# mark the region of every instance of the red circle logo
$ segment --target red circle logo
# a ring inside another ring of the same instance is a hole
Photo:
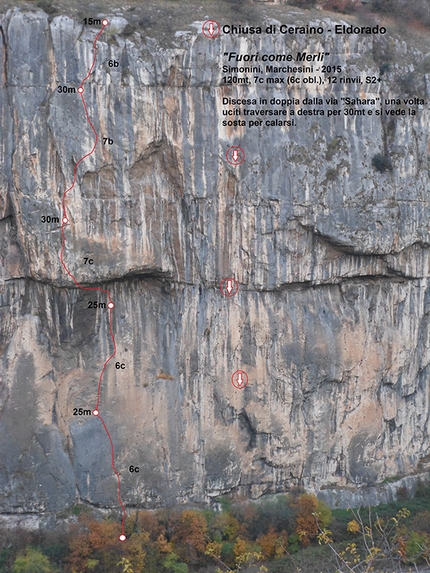
[[[242,370],[238,370],[233,373],[232,378],[232,382],[233,386],[237,389],[244,389],[248,384],[248,376],[246,372]]]
[[[236,166],[237,165],[242,164],[245,159],[245,153],[243,149],[241,147],[237,146],[232,146],[227,150],[226,154],[226,158],[229,163]]]
[[[237,281],[233,278],[226,278],[221,281],[220,286],[220,290],[222,294],[226,297],[232,297],[237,294],[239,286],[238,281]]]
[[[219,23],[214,20],[207,20],[202,26],[202,33],[207,37],[212,39],[217,37],[220,33],[221,28],[220,27]]]

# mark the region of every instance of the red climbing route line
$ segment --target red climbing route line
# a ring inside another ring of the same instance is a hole
[[[116,354],[116,344],[113,329],[113,317],[112,313],[114,306],[109,290],[98,287],[85,287],[80,284],[67,266],[63,259],[66,243],[65,228],[69,222],[69,218],[67,217],[66,202],[67,194],[74,188],[77,178],[77,169],[81,162],[93,154],[96,148],[98,141],[98,135],[90,118],[84,97],[84,84],[89,78],[95,66],[97,54],[97,43],[106,26],[108,25],[108,21],[104,19],[102,22],[102,27],[96,36],[93,45],[93,59],[87,74],[81,83],[77,91],[80,94],[87,121],[93,132],[95,139],[92,149],[75,163],[73,173],[73,180],[72,184],[64,193],[62,199],[62,242],[60,254],[60,260],[63,267],[68,276],[72,279],[77,288],[86,291],[95,291],[106,294],[108,299],[109,321],[109,331],[113,346],[113,352],[106,360],[101,371],[98,382],[96,407],[91,413],[98,418],[99,418],[110,442],[112,459],[111,460],[112,469],[117,479],[118,486],[117,491],[118,501],[122,512],[120,541],[125,541],[125,519],[126,513],[124,505],[121,498],[121,478],[115,466],[115,457],[113,440],[105,422],[101,416],[99,410],[101,398],[101,389],[103,376],[109,362],[113,359]]]

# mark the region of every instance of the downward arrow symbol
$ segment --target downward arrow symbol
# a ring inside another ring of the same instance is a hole
[[[248,384],[248,376],[246,372],[242,370],[236,370],[232,375],[231,380],[234,387],[238,389],[244,389]]]
[[[213,36],[214,32],[214,26],[212,22],[209,25],[209,32],[210,36]]]
[[[227,286],[226,289],[229,294],[232,292],[233,288],[232,284],[232,280],[228,280],[227,282]]]
[[[234,150],[233,153],[233,158],[234,162],[237,162],[238,158],[238,150]]]

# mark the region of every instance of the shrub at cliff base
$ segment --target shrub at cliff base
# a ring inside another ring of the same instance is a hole
[[[197,564],[205,553],[207,537],[207,523],[202,513],[192,510],[186,510],[181,513],[179,521],[174,524],[174,530],[172,539],[176,552],[182,561],[193,564]]]
[[[286,553],[288,544],[288,536],[285,530],[282,531],[281,534],[277,534],[273,526],[271,526],[266,534],[258,538],[258,544],[261,548],[261,553],[265,559],[269,559],[273,558],[277,559],[281,557]]]
[[[33,548],[27,548],[25,554],[16,558],[13,567],[13,573],[53,573],[53,569],[50,564],[49,559],[39,551]]]
[[[304,493],[298,497],[294,504],[297,515],[296,520],[296,533],[299,537],[302,545],[307,546],[310,544],[310,540],[317,537],[320,528],[324,529],[330,524],[332,517],[330,508],[323,502],[318,500],[314,495]]]
[[[345,545],[333,543],[331,531],[322,527],[318,536],[318,542],[329,546],[334,557],[333,565],[336,571],[354,571],[354,573],[369,573],[375,571],[387,573],[394,569],[400,573],[410,572],[412,567],[418,572],[418,566],[422,564],[430,565],[430,536],[425,533],[419,533],[412,531],[406,524],[411,512],[404,507],[393,517],[384,519],[369,508],[363,516],[360,510],[350,510],[353,518],[347,525],[347,531],[354,536],[354,540]]]

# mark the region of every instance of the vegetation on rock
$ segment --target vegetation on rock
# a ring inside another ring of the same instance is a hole
[[[410,499],[405,496],[399,502],[365,510],[331,510],[314,496],[297,489],[288,494],[255,503],[221,500],[221,510],[165,509],[154,511],[137,511],[126,520],[127,542],[118,543],[118,521],[109,518],[99,519],[91,510],[73,511],[64,528],[60,527],[54,532],[32,533],[21,531],[3,532],[0,548],[0,573],[117,573],[218,573],[226,571],[248,573],[296,573],[301,570],[310,573],[319,573],[323,570],[335,573],[385,571],[406,572],[411,567],[430,564],[430,485],[420,483],[416,498]]]

